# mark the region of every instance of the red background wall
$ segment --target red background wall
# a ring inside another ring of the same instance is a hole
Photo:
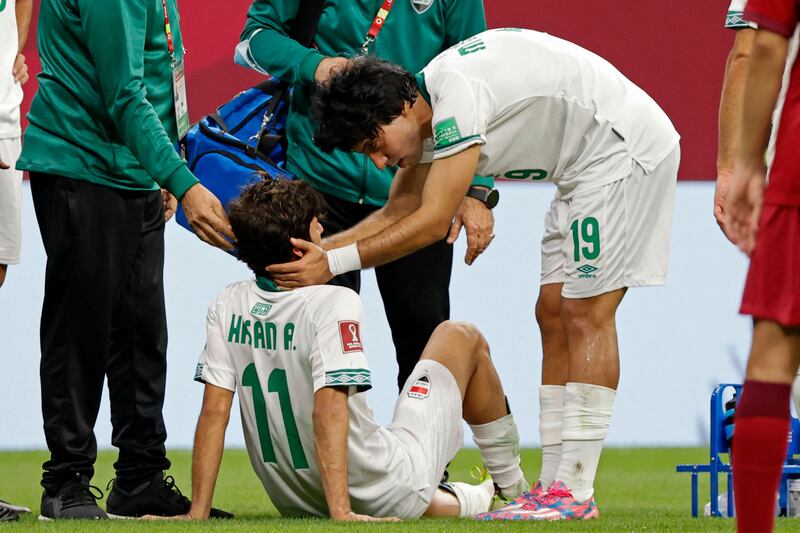
[[[690,180],[715,178],[716,118],[725,59],[733,38],[733,32],[721,28],[729,0],[485,0],[489,27],[525,27],[544,31],[577,43],[605,57],[652,96],[670,116],[682,137],[682,161],[680,178]],[[191,115],[193,122],[240,90],[254,84],[260,77],[232,63],[233,50],[243,25],[250,0],[180,0],[180,7],[187,54],[187,76]],[[35,31],[31,32],[27,55],[33,74],[40,70],[35,47]],[[25,111],[37,84],[33,80],[26,85]]]

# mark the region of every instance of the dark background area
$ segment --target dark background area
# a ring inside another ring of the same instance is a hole
[[[717,113],[725,59],[733,39],[733,32],[722,28],[729,0],[485,0],[489,27],[523,27],[547,32],[574,42],[606,58],[653,97],[669,115],[682,137],[682,161],[680,178],[687,180],[714,180],[717,133]],[[193,122],[240,91],[258,82],[261,76],[233,64],[233,51],[244,23],[250,0],[180,0],[181,25],[185,38],[188,88],[191,117]],[[32,74],[39,72],[34,19],[26,53]],[[36,88],[33,78],[25,87],[24,113]]]

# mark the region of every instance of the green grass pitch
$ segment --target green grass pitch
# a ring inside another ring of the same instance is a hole
[[[676,474],[674,468],[677,463],[702,462],[708,453],[698,448],[666,449],[649,448],[641,449],[610,448],[603,452],[596,487],[596,495],[601,515],[600,520],[583,523],[526,523],[504,524],[471,522],[467,520],[428,520],[408,521],[397,524],[336,524],[320,519],[282,519],[271,504],[251,468],[244,450],[230,450],[225,453],[214,502],[216,506],[235,513],[237,518],[231,521],[216,521],[200,525],[193,523],[118,521],[98,523],[76,522],[37,522],[37,514],[41,493],[38,483],[41,463],[47,457],[44,452],[0,452],[0,498],[31,507],[35,514],[25,516],[16,524],[0,525],[0,531],[86,532],[139,531],[193,531],[248,532],[260,530],[299,531],[341,531],[347,529],[391,531],[448,531],[459,532],[504,529],[549,529],[561,531],[735,531],[734,522],[728,519],[690,518],[690,479],[688,474]],[[190,491],[190,451],[174,451],[169,454],[174,464],[171,472],[187,495]],[[463,450],[451,465],[451,479],[469,481],[470,468],[480,462],[477,450]],[[113,474],[112,465],[116,455],[112,452],[101,452],[93,484],[103,489]],[[523,465],[530,480],[539,470],[539,452],[532,450],[523,450]],[[778,519],[777,530],[787,531],[800,529],[800,519]],[[702,506],[708,500],[707,476],[700,484]]]

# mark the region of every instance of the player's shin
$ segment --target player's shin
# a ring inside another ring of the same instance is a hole
[[[565,386],[561,385],[542,385],[539,390],[540,414],[539,428],[542,451],[542,464],[539,480],[545,489],[555,480],[561,458]]]
[[[501,496],[505,499],[512,499],[521,495],[528,487],[520,466],[520,455],[519,434],[512,413],[488,423],[476,425],[470,425],[473,435],[473,440],[479,448],[481,456],[494,483],[500,488]]]
[[[582,383],[566,383],[562,437],[563,442],[560,464],[555,478],[564,482],[571,491],[576,501],[581,502],[589,500],[593,494],[593,484],[603,445],[610,423],[616,391],[605,387]]]

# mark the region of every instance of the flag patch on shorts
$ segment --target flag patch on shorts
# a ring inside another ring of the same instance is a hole
[[[429,394],[431,385],[429,375],[423,375],[413,383],[408,392],[408,397],[418,399],[422,399],[426,398]]]
[[[360,324],[356,321],[339,321],[339,326],[340,338],[342,346],[343,353],[362,352],[363,349],[360,337]]]

